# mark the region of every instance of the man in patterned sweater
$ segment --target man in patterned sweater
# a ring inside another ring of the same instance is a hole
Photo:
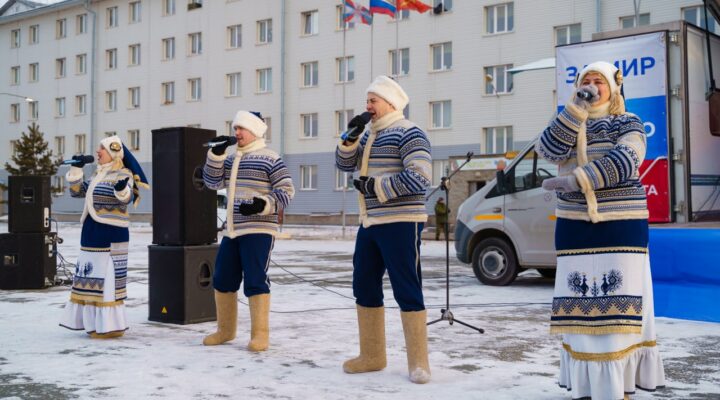
[[[216,345],[235,339],[237,324],[237,292],[244,277],[244,294],[248,297],[251,316],[251,338],[247,348],[252,351],[265,351],[269,346],[270,281],[267,275],[270,256],[278,229],[278,215],[288,204],[294,195],[294,187],[286,166],[277,153],[267,147],[263,137],[268,127],[258,112],[238,111],[232,124],[237,140],[237,148],[233,155],[224,154],[232,139],[227,136],[219,136],[212,141],[220,144],[209,150],[203,173],[205,185],[212,190],[227,188],[228,197],[227,216],[227,227],[218,252],[213,280],[217,312],[218,331],[204,338],[203,344]]]
[[[353,290],[356,300],[360,339],[360,355],[344,363],[343,368],[346,373],[357,373],[381,370],[386,367],[386,359],[382,278],[387,268],[394,296],[400,307],[406,343],[410,381],[425,384],[430,378],[427,346],[426,311],[424,304],[421,282],[420,251],[420,235],[427,217],[424,197],[431,178],[430,144],[424,132],[413,123],[404,118],[403,111],[409,100],[402,88],[393,80],[385,76],[379,76],[367,89],[366,109],[373,116],[370,130],[363,133],[364,123],[360,116],[354,118],[348,126],[356,128],[354,134],[337,145],[336,164],[340,170],[351,172],[359,169],[359,178],[353,181],[359,193],[360,222],[353,261]]]

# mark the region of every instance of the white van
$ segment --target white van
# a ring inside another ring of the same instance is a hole
[[[502,171],[498,171],[496,178],[466,200],[459,207],[455,233],[456,256],[460,261],[471,264],[476,277],[485,284],[498,286],[511,284],[522,269],[535,268],[545,277],[555,277],[556,258],[554,247],[554,234],[556,198],[555,193],[542,189],[542,180],[558,175],[558,167],[539,157],[534,150],[534,141],[514,157],[508,166]]]

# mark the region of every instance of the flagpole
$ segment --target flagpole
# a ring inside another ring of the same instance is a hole
[[[342,192],[342,238],[344,239],[346,235],[346,188],[348,181],[346,178],[346,172],[341,172],[343,177]],[[342,29],[343,27],[342,58],[346,65],[347,70],[346,47],[346,33],[348,24],[344,21],[343,17],[343,22]],[[346,106],[346,84],[342,84],[342,104],[341,115],[345,116],[347,115],[345,110]],[[345,9],[345,1],[343,1],[343,14]],[[346,123],[349,121],[345,121]]]
[[[400,63],[399,42],[399,14],[400,14],[398,6],[399,6],[399,1],[396,1],[395,19],[396,27],[396,75],[399,79],[400,73],[400,69],[401,61]]]
[[[374,20],[371,26],[371,33],[370,54],[370,80],[368,81],[372,82],[373,78],[373,45],[374,25]]]

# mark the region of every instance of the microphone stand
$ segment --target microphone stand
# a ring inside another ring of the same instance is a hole
[[[450,308],[449,279],[449,218],[446,218],[444,225],[445,229],[446,259],[446,308],[442,309],[440,318],[427,323],[428,326],[441,321],[448,321],[451,326],[455,321],[459,324],[475,330],[482,334],[484,333],[484,329],[476,327],[455,318]],[[450,189],[448,184],[451,178],[467,164],[471,159],[473,153],[472,151],[467,153],[465,162],[449,175],[441,178],[441,185],[432,192],[426,197],[430,198],[437,190],[442,189],[445,193],[446,208],[448,206],[448,217],[449,215],[449,193]]]

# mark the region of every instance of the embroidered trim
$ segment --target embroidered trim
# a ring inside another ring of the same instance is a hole
[[[626,357],[631,353],[642,347],[656,347],[657,344],[655,340],[650,341],[646,341],[632,345],[622,350],[606,353],[593,353],[577,352],[573,351],[569,344],[563,343],[564,350],[568,352],[572,358],[581,361],[591,361],[602,362],[618,360]]]
[[[107,302],[100,302],[92,300],[85,300],[77,298],[82,297],[73,293],[70,299],[71,302],[80,305],[86,306],[105,307],[115,307],[124,304],[124,300],[119,300]]]
[[[606,326],[551,326],[550,331],[551,334],[571,334],[594,335],[621,334],[641,334],[641,326],[625,326],[621,325],[617,326],[613,325],[608,325]]]
[[[647,254],[649,249],[643,247],[619,246],[617,247],[601,247],[597,248],[577,249],[561,250],[557,251],[557,256],[578,255],[588,254],[609,253],[636,253]]]

